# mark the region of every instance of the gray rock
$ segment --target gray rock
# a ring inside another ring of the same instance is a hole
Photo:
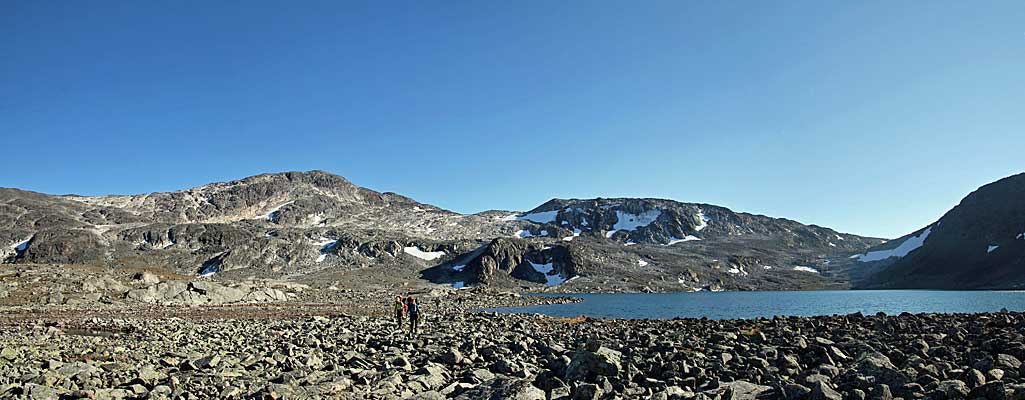
[[[585,348],[578,349],[574,354],[571,361],[566,370],[566,379],[569,381],[590,381],[599,376],[615,376],[619,374],[621,369],[621,362],[622,355],[620,352],[603,347],[599,347],[596,351],[590,351]]]

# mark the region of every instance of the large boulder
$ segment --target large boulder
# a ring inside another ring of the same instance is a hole
[[[622,356],[620,352],[603,347],[586,346],[577,350],[572,357],[570,364],[566,367],[566,379],[569,381],[592,381],[598,376],[615,376],[619,374],[621,370],[621,360]]]
[[[546,393],[542,390],[532,385],[529,381],[525,380],[502,377],[486,382],[472,389],[466,391],[454,398],[467,400],[472,399],[476,400],[480,399],[497,400],[546,400]]]

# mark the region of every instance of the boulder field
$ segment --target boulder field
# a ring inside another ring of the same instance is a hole
[[[21,311],[0,318],[0,398],[233,398],[602,399],[625,398],[684,399],[1025,399],[1023,372],[1025,313],[860,315],[737,320],[634,320],[567,318],[470,312],[464,303],[488,305],[487,296],[479,293],[472,301],[463,296],[442,296],[425,303],[421,334],[411,337],[397,328],[382,306],[333,308],[291,303],[258,306],[170,307],[141,312],[102,310],[89,312]]]

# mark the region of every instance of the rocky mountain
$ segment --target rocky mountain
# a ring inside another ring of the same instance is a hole
[[[998,289],[1020,289],[1025,287],[1025,173],[1005,178],[983,186],[971,193],[937,221],[913,233],[874,248],[863,254],[853,256],[857,263],[863,264],[857,286],[865,288]]]
[[[848,256],[880,242],[875,240],[789,220],[735,212],[719,206],[654,199],[554,199],[528,212],[490,211],[465,216],[392,193],[381,193],[354,185],[344,178],[320,171],[260,175],[176,192],[109,196],[52,195],[0,188],[0,259],[9,264],[75,264],[122,268],[155,268],[185,275],[212,276],[229,280],[261,278],[287,279],[346,286],[392,287],[411,284],[442,284],[456,288],[482,285],[552,290],[637,291],[780,289],[846,287]]]

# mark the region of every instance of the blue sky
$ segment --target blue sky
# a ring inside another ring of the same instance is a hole
[[[858,234],[896,237],[932,222],[977,186],[1025,170],[1025,5],[1018,1],[697,2],[677,1],[621,2],[378,2],[54,2],[14,0],[0,4],[0,149],[0,185],[51,193],[108,194],[174,190],[266,172],[323,169],[379,191],[395,191],[451,210],[529,209],[553,197],[659,197],[723,205],[733,209],[795,219]]]

